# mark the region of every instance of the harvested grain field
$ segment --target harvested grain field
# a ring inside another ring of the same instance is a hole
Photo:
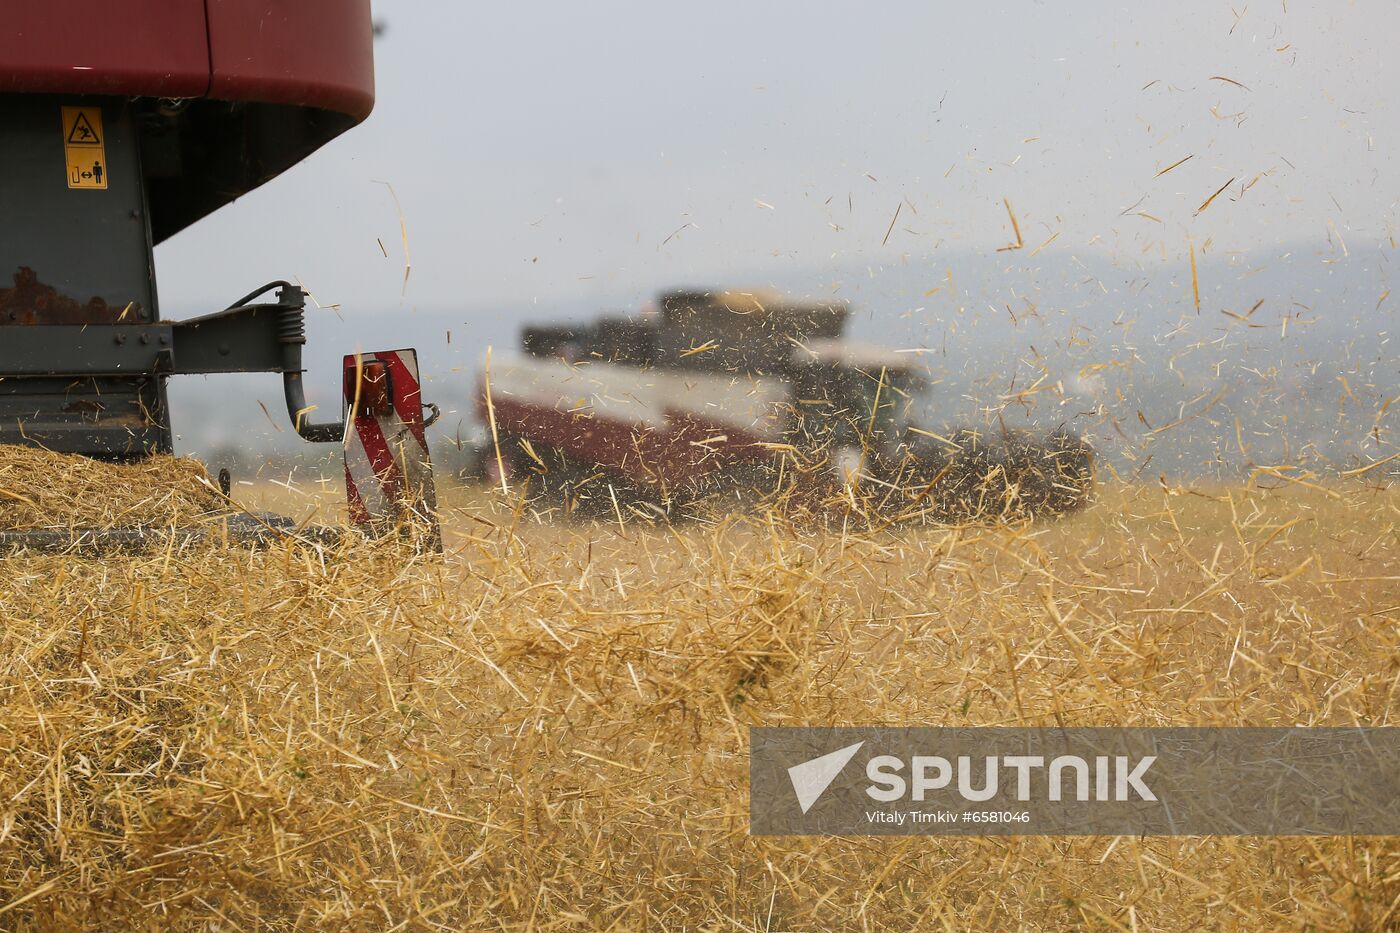
[[[292,544],[260,551],[175,549],[138,558],[5,557],[0,613],[0,925],[17,929],[687,929],[698,930],[1117,929],[1368,930],[1394,927],[1400,914],[1400,844],[1369,838],[760,838],[747,835],[747,728],[756,725],[880,723],[946,725],[1392,725],[1400,676],[1400,558],[1396,546],[1400,494],[1359,481],[1307,485],[1264,476],[1248,487],[1109,486],[1088,510],[1048,526],[899,529],[868,536],[787,526],[778,516],[679,526],[547,523],[511,499],[454,489],[446,557],[421,557],[388,542],[324,551]]]

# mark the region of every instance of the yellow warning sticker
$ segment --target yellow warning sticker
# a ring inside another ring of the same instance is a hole
[[[105,152],[105,139],[100,107],[62,107],[62,121],[67,168],[67,181],[69,189],[105,189],[109,186]]]

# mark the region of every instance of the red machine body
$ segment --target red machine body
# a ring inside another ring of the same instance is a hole
[[[124,0],[120,4],[93,0],[72,0],[61,4],[22,4],[6,10],[4,31],[0,31],[0,92],[87,94],[178,98],[206,97],[229,101],[252,101],[322,108],[362,119],[372,110],[374,95],[369,0],[213,0],[172,4],[169,0]]]

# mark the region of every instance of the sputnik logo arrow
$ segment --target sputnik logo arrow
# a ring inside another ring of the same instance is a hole
[[[788,773],[803,815],[811,808],[865,742],[861,742],[848,746],[788,768]]]

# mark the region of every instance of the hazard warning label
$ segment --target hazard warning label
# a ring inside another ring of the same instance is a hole
[[[67,169],[67,184],[70,189],[107,189],[108,183],[104,132],[100,107],[62,107],[62,121]]]

